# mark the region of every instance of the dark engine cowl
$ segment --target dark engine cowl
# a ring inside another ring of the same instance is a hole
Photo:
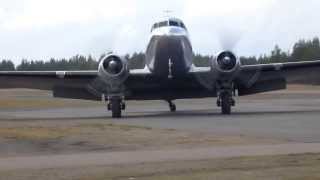
[[[213,65],[213,70],[217,71],[220,73],[232,73],[236,71],[237,71],[238,67],[240,67],[240,63],[238,59],[233,52],[229,51],[225,51],[223,52],[218,54],[218,55],[213,61],[212,67]]]
[[[111,55],[108,55],[102,59],[99,65],[99,69],[98,71],[100,78],[101,79],[106,83],[112,86],[120,86],[127,78],[129,74],[127,66],[127,62],[125,59],[113,54],[109,54]]]
[[[230,71],[234,69],[236,67],[237,63],[237,59],[235,55],[231,52],[227,51],[220,53],[217,58],[217,64],[219,68],[223,71]]]
[[[118,56],[114,55],[109,55],[102,59],[102,61],[100,63],[99,70],[101,70],[109,76],[117,76],[121,74],[124,70],[125,68],[125,64],[123,60]]]

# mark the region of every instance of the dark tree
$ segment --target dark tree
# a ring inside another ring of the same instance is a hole
[[[12,61],[8,60],[2,60],[0,64],[0,71],[14,71],[15,69],[14,63]]]

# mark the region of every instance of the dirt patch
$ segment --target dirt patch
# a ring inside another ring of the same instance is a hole
[[[241,136],[217,136],[212,134],[206,133],[184,131],[172,129],[156,129],[148,127],[135,126],[131,125],[123,125],[105,122],[105,120],[76,121],[71,121],[58,124],[59,122],[53,123],[49,121],[23,122],[12,122],[8,123],[0,122],[0,157],[23,155],[54,154],[100,151],[117,151],[140,150],[168,149],[201,147],[214,146],[224,146],[254,144],[276,144],[284,142],[279,140],[257,138]]]
[[[242,180],[255,179],[320,179],[320,154],[301,154],[299,155],[266,156],[252,157],[245,157],[196,161],[185,161],[173,162],[153,163],[132,165],[112,166],[83,167],[79,168],[61,169],[48,169],[39,171],[31,170],[0,172],[0,179],[21,180],[38,180],[42,179],[53,180],[57,179],[62,180],[72,179],[79,180],[103,180],[107,179],[116,180],[133,180],[137,179],[142,180],[186,180],[197,179],[201,180],[212,179],[238,179]]]
[[[52,108],[75,107],[98,106],[104,105],[99,102],[93,101],[76,100],[64,99],[59,99],[53,98],[52,93],[51,91],[32,90],[28,89],[11,89],[9,90],[5,89],[1,89],[0,92],[0,108],[1,110],[12,109],[30,109],[34,108],[39,109],[48,108]]]

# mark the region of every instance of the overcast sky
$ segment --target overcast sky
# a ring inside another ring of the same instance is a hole
[[[0,58],[8,58],[18,62],[21,58],[36,59],[47,59],[51,57],[68,57],[78,54],[98,56],[102,53],[112,50],[120,54],[145,50],[149,36],[151,25],[160,18],[165,16],[164,10],[172,11],[171,15],[182,19],[188,27],[195,52],[205,54],[214,54],[224,49],[232,49],[239,55],[258,55],[269,52],[278,43],[282,49],[288,50],[292,48],[294,42],[302,38],[311,38],[320,35],[320,15],[319,10],[320,0],[194,0],[163,0],[159,1],[143,0],[0,0]]]

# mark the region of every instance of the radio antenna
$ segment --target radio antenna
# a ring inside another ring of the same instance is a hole
[[[165,10],[164,13],[165,13],[165,17],[169,18],[169,16],[170,18],[173,12],[172,10]]]

